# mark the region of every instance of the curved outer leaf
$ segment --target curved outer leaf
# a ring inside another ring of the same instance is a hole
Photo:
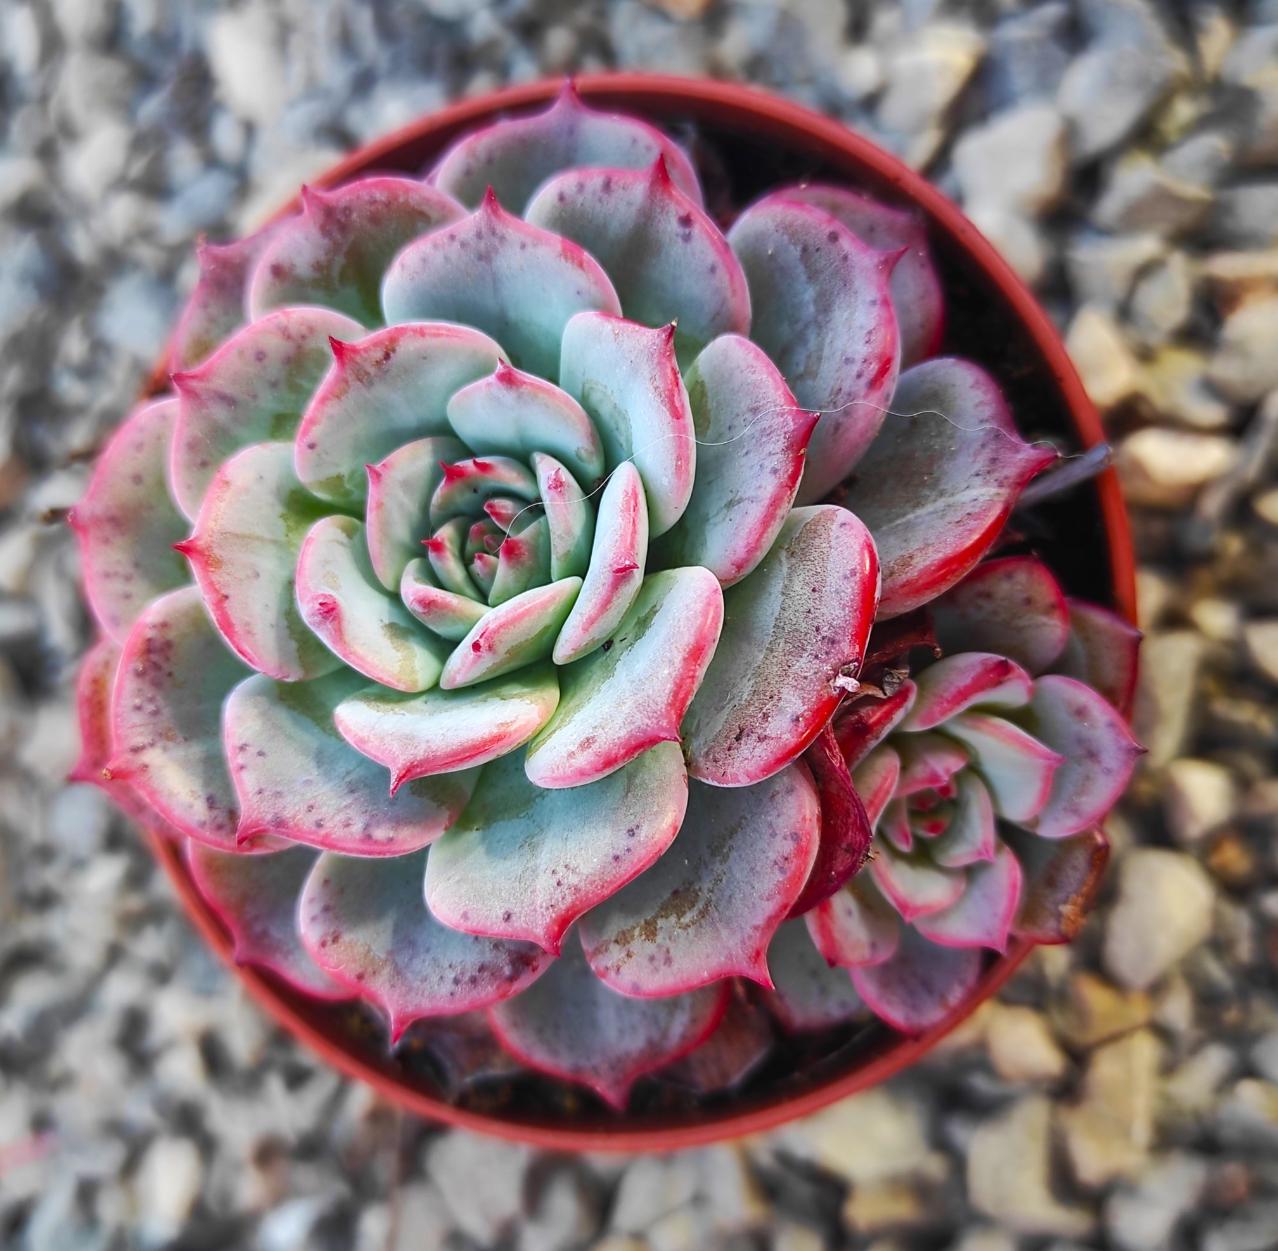
[[[900,352],[898,330],[888,284],[896,256],[875,251],[822,209],[790,198],[784,190],[758,201],[740,215],[727,236],[748,278],[753,310],[752,338],[764,349],[786,379],[801,406],[822,414],[810,444],[810,455],[798,499],[807,504],[826,496],[856,465],[878,432],[897,380]]]
[[[570,320],[564,330],[560,363],[560,384],[581,403],[594,422],[603,443],[607,465],[614,470],[624,460],[632,461],[646,488],[651,538],[663,534],[675,524],[689,503],[696,471],[696,440],[689,400],[674,353],[674,325],[653,329],[604,313],[581,313]]]
[[[806,916],[806,920],[811,939],[822,956],[831,966],[852,967],[882,963],[893,955],[899,945],[901,924],[897,914],[867,874],[857,877]]]
[[[948,947],[987,947],[1005,953],[1010,931],[1019,907],[1023,876],[1017,857],[1006,846],[1000,846],[991,861],[974,865],[967,871],[965,890],[956,902],[947,908],[915,920],[915,930],[931,942]]]
[[[939,346],[945,319],[944,292],[928,247],[926,223],[913,212],[889,206],[845,188],[819,184],[806,184],[786,188],[786,198],[812,204],[837,218],[861,240],[877,250],[898,256],[890,277],[890,291],[899,326],[902,368],[933,355]]]
[[[198,276],[195,286],[178,319],[170,345],[169,367],[173,372],[189,369],[199,364],[247,321],[246,293],[252,267],[278,227],[271,225],[243,239],[223,244],[212,244],[202,239],[197,246]]]
[[[728,987],[726,983],[667,999],[640,999],[618,994],[595,978],[578,944],[569,940],[562,954],[526,992],[489,1010],[489,1021],[503,1046],[531,1069],[587,1086],[617,1110],[625,1107],[633,1082],[690,1052],[713,1033],[727,1007]]]
[[[530,116],[502,120],[460,139],[441,159],[431,175],[434,184],[469,205],[477,204],[487,189],[493,188],[501,201],[521,213],[541,184],[561,170],[597,166],[643,169],[662,155],[675,182],[699,205],[702,199],[696,173],[681,149],[657,129],[629,115],[605,113],[585,106],[570,82],[548,109]]]
[[[296,599],[303,620],[332,653],[365,677],[397,691],[419,692],[436,685],[449,652],[445,644],[421,628],[399,599],[387,594],[376,578],[368,557],[364,525],[351,517],[331,516],[320,519],[308,532],[299,552],[296,570]]]
[[[483,616],[448,656],[439,685],[446,690],[464,687],[499,676],[548,657],[581,588],[581,579],[573,577],[533,588],[504,601]]]
[[[412,178],[373,176],[356,180],[331,191],[302,187],[302,213],[281,224],[255,266],[248,294],[250,315],[256,318],[272,308],[294,304],[316,304],[336,309],[371,327],[381,320],[380,284],[388,264],[407,242],[464,216],[463,206],[439,190]]]
[[[405,567],[400,584],[400,596],[408,610],[434,633],[451,641],[460,641],[484,616],[488,610],[487,605],[439,586],[429,562],[423,558],[411,562]]]
[[[67,516],[79,542],[85,591],[97,623],[106,634],[120,644],[144,607],[159,595],[186,582],[186,565],[171,547],[186,534],[186,522],[168,496],[166,473],[169,448],[178,406],[176,400],[164,399],[136,409],[120,426],[99,455],[83,497]]]
[[[723,621],[723,597],[718,583],[707,570],[693,567],[649,575],[609,646],[559,671],[563,695],[553,716],[531,744],[526,761],[527,776],[535,785],[547,787],[580,786],[606,776],[655,744],[679,739],[679,726],[713,656]]]
[[[427,865],[426,899],[434,915],[452,928],[497,937],[529,940],[557,955],[569,925],[654,863],[670,845],[683,822],[688,796],[686,773],[678,745],[663,742],[603,779],[586,787],[554,790],[533,786],[523,772],[522,754],[515,751],[486,767],[481,788],[454,829],[434,846]]]
[[[1142,635],[1139,630],[1117,614],[1101,606],[1076,599],[1068,599],[1070,635],[1057,665],[1062,673],[1080,680],[1099,692],[1115,707],[1123,711],[1130,708],[1137,680],[1139,648]]]
[[[692,776],[715,785],[748,786],[780,770],[809,746],[831,715],[860,664],[878,600],[878,566],[873,543],[861,521],[843,509],[827,505],[793,510],[770,552],[751,577],[725,593],[725,630],[703,685],[684,722],[684,740]]]
[[[421,555],[421,543],[429,531],[428,503],[444,472],[442,464],[453,462],[467,455],[466,446],[458,440],[446,437],[430,437],[403,444],[378,464],[366,466],[368,481],[365,517],[368,555],[377,578],[387,590],[399,591],[405,568]]]
[[[616,287],[625,317],[652,327],[677,321],[676,344],[681,360],[689,360],[717,335],[728,333],[748,334],[750,326],[750,297],[744,273],[722,233],[697,203],[674,184],[663,158],[659,158],[645,171],[614,168],[580,168],[567,171],[545,183],[525,210],[527,221],[577,242],[601,263]]]
[[[820,815],[818,849],[808,878],[789,915],[795,917],[802,915],[836,892],[863,868],[873,836],[873,826],[868,812],[856,790],[831,728],[828,723],[802,758],[818,790]]]
[[[870,870],[875,883],[905,922],[948,908],[963,894],[967,879],[962,873],[946,869],[935,864],[926,855],[902,853],[890,840],[880,839]]]
[[[945,832],[932,843],[931,852],[934,861],[944,868],[960,868],[977,863],[992,861],[997,853],[999,836],[993,801],[988,788],[973,770],[967,769],[956,777],[957,796],[949,825]]]
[[[894,414],[863,460],[841,502],[860,516],[873,534],[884,572],[880,617],[898,616],[934,598],[961,580],[997,538],[1023,486],[1058,455],[1052,448],[1025,444],[1017,434],[1002,397],[992,379],[972,363],[952,358],[940,358],[917,365],[903,374],[891,405]]]
[[[283,681],[302,680],[333,671],[340,663],[305,626],[294,598],[295,567],[306,530],[320,514],[322,506],[299,486],[293,469],[291,444],[266,442],[242,450],[220,468],[203,501],[191,539],[177,545],[189,561],[212,619],[229,646],[256,670]]]
[[[245,668],[219,641],[194,586],[172,591],[153,602],[137,620],[123,646],[111,701],[111,737],[114,755],[103,771],[104,781],[125,781],[163,819],[185,836],[230,850],[236,849],[237,802],[223,756],[220,735],[221,708],[228,692],[248,674]]]
[[[550,382],[501,363],[492,375],[479,379],[456,392],[448,402],[447,415],[454,432],[478,456],[501,454],[527,461],[536,453],[548,454],[564,464],[581,482],[592,483],[605,471],[603,447],[589,417],[574,398]]]
[[[931,606],[937,639],[946,653],[985,651],[1007,656],[1035,675],[1049,669],[1064,650],[1071,626],[1066,599],[1054,576],[1043,563],[1033,556],[1010,556],[985,561]]]
[[[768,952],[769,965],[774,969],[775,988],[763,997],[771,1010],[788,1030],[798,1032],[821,1030],[845,1023],[864,1013],[864,1007],[845,969],[831,967],[819,954],[801,920],[791,920],[781,925]]]
[[[1023,824],[1042,813],[1052,791],[1054,775],[1064,762],[1064,757],[1009,721],[983,713],[967,712],[948,721],[944,728],[946,734],[958,739],[971,753],[976,767],[989,788],[997,813],[1008,820]]]
[[[223,745],[240,806],[239,839],[259,833],[273,833],[313,847],[356,855],[401,855],[431,843],[456,821],[474,789],[476,774],[464,773],[410,782],[389,799],[383,770],[348,745],[333,727],[333,713],[340,703],[365,685],[365,679],[347,669],[308,682],[282,684],[257,674],[234,687],[224,704],[222,725]]]
[[[471,768],[514,750],[539,730],[551,716],[560,698],[555,671],[549,666],[537,666],[479,686],[455,691],[432,690],[420,695],[406,696],[373,686],[339,703],[333,718],[338,731],[356,750],[390,770],[392,793],[410,779]]]
[[[803,769],[794,766],[751,788],[723,789],[692,783],[688,811],[674,851],[661,857],[651,868],[585,915],[579,928],[588,963],[599,978],[622,994],[649,997],[679,994],[737,974],[771,986],[766,953],[774,932],[791,910],[812,870],[820,834],[821,811],[816,790]]]
[[[737,1089],[752,1075],[770,1055],[774,1041],[773,1030],[766,1013],[747,998],[742,987],[737,987],[730,993],[726,1010],[720,1024],[705,1041],[682,1058],[662,1068],[660,1079],[704,1095]]]
[[[553,379],[559,366],[559,348],[565,326],[573,315],[587,309],[620,314],[619,299],[605,271],[589,254],[575,244],[530,225],[506,212],[489,192],[478,209],[458,223],[421,238],[403,249],[389,267],[382,288],[382,305],[388,322],[430,319],[457,322],[479,328],[500,342],[518,368]]]
[[[290,848],[268,855],[248,856],[223,853],[190,840],[185,847],[190,874],[200,892],[231,935],[236,963],[262,966],[302,992],[320,1000],[350,999],[350,991],[323,972],[308,955],[299,937],[296,920],[298,898],[317,856],[304,848]]]
[[[542,453],[533,453],[531,459],[548,529],[552,579],[583,575],[588,571],[595,523],[595,512],[588,497],[568,469],[552,457]]]
[[[461,387],[492,372],[504,358],[501,347],[486,335],[469,327],[436,322],[421,322],[390,326],[351,343],[333,341],[331,367],[307,406],[295,438],[297,475],[313,494],[347,508],[362,507],[367,492],[366,465],[380,460],[413,439],[454,434],[445,416],[448,399]]]
[[[835,734],[849,768],[855,768],[877,747],[881,744],[910,711],[916,696],[916,689],[913,682],[907,679],[893,693],[883,698],[866,696],[855,700],[839,710],[834,722]]]
[[[662,557],[670,563],[704,565],[727,587],[747,576],[770,551],[794,501],[804,469],[806,449],[817,421],[816,415],[800,408],[779,372],[759,347],[738,335],[726,335],[714,340],[701,352],[685,376],[697,441],[697,472],[688,506],[661,546]]]
[[[868,1007],[886,1023],[906,1034],[919,1033],[940,1022],[967,999],[980,977],[983,959],[979,949],[937,947],[911,929],[902,930],[900,946],[892,958],[880,964],[852,970],[853,983]]]
[[[426,1050],[434,1063],[448,1098],[454,1098],[486,1083],[520,1076],[520,1066],[499,1044],[489,1027],[483,1010],[415,1023],[407,1030],[402,1041],[405,1051]]]
[[[1109,843],[1101,831],[1093,830],[1072,838],[1049,841],[1027,831],[1010,828],[1005,831],[1006,840],[1021,862],[1024,878],[1020,911],[1013,924],[1013,932],[1036,942],[1052,944],[1070,941],[1077,935],[1100,885],[1109,856]]]
[[[590,557],[581,590],[554,644],[554,662],[562,666],[588,655],[614,634],[638,595],[643,582],[648,548],[648,514],[643,483],[633,463],[622,461],[611,474],[600,498]]]
[[[979,652],[966,652],[945,657],[924,670],[915,678],[916,694],[912,709],[899,725],[903,731],[925,731],[940,726],[950,718],[972,707],[1008,709],[1020,708],[1029,702],[1034,688],[1032,679],[1020,666],[1003,656]]]
[[[1102,696],[1074,678],[1047,674],[1035,683],[1034,697],[1028,709],[1028,721],[1036,738],[1064,758],[1054,773],[1046,803],[1028,825],[1044,838],[1061,838],[1084,832],[1101,821],[1123,793],[1143,748],[1136,743],[1121,715]]]
[[[330,339],[353,339],[364,332],[358,323],[332,310],[312,307],[279,309],[245,326],[197,368],[171,375],[180,402],[170,450],[169,481],[175,500],[188,518],[194,519],[218,468],[242,447],[267,441],[292,438],[307,403],[331,361]]]
[[[320,854],[303,889],[297,913],[301,939],[311,957],[336,980],[386,1011],[393,1045],[413,1021],[426,1017],[456,1014],[489,1006],[529,988],[546,968],[550,958],[533,944],[508,942],[459,933],[440,924],[431,915],[422,896],[425,852],[390,858],[355,858],[328,852]]]

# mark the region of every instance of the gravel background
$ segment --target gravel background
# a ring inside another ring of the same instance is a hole
[[[0,1244],[29,1251],[230,1248],[260,1251],[753,1249],[1263,1251],[1278,1247],[1278,710],[1278,3],[1157,6],[1132,0],[868,3],[855,0],[505,0],[287,0],[224,5],[178,0],[5,0],[0,9],[0,648]],[[1045,950],[943,1053],[901,1079],[769,1138],[665,1160],[562,1159],[407,1122],[273,1033],[197,942],[135,839],[92,789],[59,784],[76,751],[68,678],[87,637],[62,510],[79,496],[89,452],[128,406],[190,279],[192,235],[234,233],[347,148],[456,96],[543,73],[612,66],[720,75],[770,86],[865,128],[940,181],[1045,297],[1106,417],[1135,514],[1147,641],[1138,726],[1151,754],[1112,831],[1120,851],[1100,912],[1073,950]]]

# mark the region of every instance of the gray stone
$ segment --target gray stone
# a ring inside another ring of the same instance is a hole
[[[289,98],[289,77],[282,56],[278,20],[267,5],[258,3],[237,9],[221,9],[209,22],[206,38],[209,67],[221,99],[234,113],[248,121],[264,126],[276,121]]]
[[[1227,171],[1234,153],[1234,144],[1228,135],[1217,130],[1207,130],[1188,136],[1161,153],[1160,162],[1165,172],[1173,178],[1198,186],[1212,186]]]
[[[1140,391],[1160,417],[1192,429],[1209,432],[1224,431],[1233,423],[1232,406],[1205,380],[1207,357],[1202,350],[1171,344],[1155,348],[1141,370]]]
[[[1255,297],[1243,303],[1226,318],[1221,328],[1217,347],[1208,369],[1208,378],[1222,393],[1241,403],[1254,403],[1271,391],[1278,391],[1278,353],[1274,352],[1275,329],[1278,325],[1278,294]]]
[[[1268,619],[1249,622],[1245,625],[1243,633],[1248,658],[1254,670],[1273,683],[1278,683],[1278,619]]]
[[[453,1223],[471,1238],[485,1244],[495,1241],[513,1226],[522,1211],[522,1198],[529,1153],[526,1148],[485,1140],[457,1130],[447,1134],[433,1144],[427,1158],[427,1171],[452,1216]]]
[[[1104,1221],[1109,1235],[1123,1251],[1160,1251],[1172,1245],[1174,1231],[1185,1215],[1197,1206],[1207,1174],[1206,1162],[1192,1156],[1180,1154],[1158,1160],[1135,1185],[1119,1188],[1110,1195],[1105,1204]]]
[[[1103,307],[1086,305],[1078,310],[1070,324],[1066,337],[1066,347],[1092,400],[1103,409],[1117,405],[1138,390],[1141,378],[1140,366],[1134,354],[1128,346],[1115,319]]]
[[[1065,123],[1057,110],[1049,103],[1037,102],[1006,110],[979,127],[968,130],[955,145],[952,158],[953,170],[967,203],[989,202],[1009,206],[1031,216],[1042,213],[1057,201],[1064,186],[1068,162],[1068,143]]]
[[[904,38],[889,55],[885,69],[886,85],[876,112],[878,124],[885,130],[906,136],[924,134],[943,118],[969,80],[979,61],[984,41],[976,31],[962,26],[937,24]]]
[[[1053,97],[1069,63],[1068,32],[1071,16],[1068,6],[1060,0],[1050,0],[1025,11],[1011,13],[999,20],[990,33],[982,76],[983,85],[992,105],[1002,107],[1028,99]]]
[[[1196,843],[1233,818],[1238,806],[1237,787],[1230,770],[1212,761],[1185,757],[1170,762],[1166,769],[1163,801],[1168,827],[1174,838],[1183,845]]]
[[[203,1168],[198,1147],[187,1137],[164,1136],[156,1139],[149,1145],[138,1166],[135,1183],[139,1233],[148,1244],[155,1245],[171,1240],[182,1230],[200,1195],[203,1176]]]
[[[1155,234],[1146,232],[1129,235],[1110,236],[1088,230],[1072,238],[1065,248],[1066,268],[1077,303],[1111,309],[1126,301],[1138,273],[1167,253],[1167,244]]]
[[[1158,509],[1179,509],[1190,503],[1205,486],[1224,477],[1238,462],[1238,447],[1234,441],[1219,435],[1160,427],[1147,427],[1127,437],[1117,448],[1115,463],[1128,497],[1139,504]]]
[[[1278,243],[1278,181],[1250,183],[1224,188],[1216,193],[1207,225],[1208,237],[1218,246],[1236,249],[1266,248]]]
[[[1023,1083],[1053,1082],[1063,1076],[1068,1066],[1068,1061],[1053,1037],[1046,1020],[1030,1007],[994,1005],[986,1033],[986,1044],[992,1065],[999,1076],[1010,1082]]]
[[[1194,295],[1193,274],[1190,262],[1183,253],[1177,252],[1153,266],[1138,278],[1132,294],[1129,310],[1129,322],[1146,343],[1152,345],[1162,345],[1186,325],[1192,312]]]
[[[1150,155],[1136,151],[1113,165],[1093,212],[1093,220],[1103,228],[1117,232],[1146,231],[1165,236],[1183,233],[1203,219],[1212,203],[1212,194],[1208,189],[1185,181],[1172,175]]]

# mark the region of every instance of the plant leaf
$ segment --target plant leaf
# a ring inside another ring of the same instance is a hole
[[[803,472],[806,451],[817,417],[799,407],[780,373],[759,347],[738,335],[726,335],[714,340],[701,352],[685,376],[698,445],[696,478],[687,508],[659,547],[663,560],[673,564],[699,564],[711,569],[726,588],[747,576],[770,551],[793,504]]]
[[[725,629],[712,665],[683,725],[691,775],[715,785],[740,786],[763,780],[799,756],[816,737],[845,693],[844,683],[859,667],[877,604],[878,574],[874,545],[858,518],[842,509],[829,505],[797,509],[790,514],[769,554],[748,579],[725,592]]]
[[[1054,774],[1064,761],[1063,757],[1018,726],[1002,718],[978,712],[966,712],[946,722],[944,731],[969,749],[975,766],[988,787],[997,813],[1007,820],[1023,824],[1042,812],[1052,790]]]
[[[946,657],[925,669],[915,678],[916,694],[911,710],[899,727],[906,732],[926,731],[943,725],[949,718],[974,707],[1004,709],[1020,708],[1029,703],[1034,687],[1032,679],[1019,665],[1003,656],[979,652],[966,652]]]
[[[535,666],[481,685],[453,691],[435,689],[410,697],[374,685],[339,703],[333,718],[338,731],[357,751],[391,770],[393,791],[408,781],[429,775],[453,772],[486,763],[522,745],[547,722],[560,698],[556,673],[551,666]]]
[[[834,721],[835,735],[849,768],[856,768],[877,747],[882,743],[911,710],[916,694],[915,684],[907,678],[893,693],[883,698],[868,696],[857,698],[839,710]]]
[[[430,844],[454,823],[469,800],[477,774],[461,773],[410,782],[388,798],[384,770],[344,742],[332,723],[337,706],[367,684],[359,674],[344,669],[306,683],[278,683],[259,674],[248,678],[230,692],[223,709],[223,744],[240,807],[239,839],[266,832],[317,848],[355,855],[400,855]]]
[[[1080,680],[1100,693],[1116,708],[1125,711],[1130,709],[1136,685],[1141,632],[1119,615],[1102,606],[1075,599],[1068,599],[1070,631],[1066,645],[1058,663],[1062,673]]]
[[[600,979],[622,994],[646,997],[680,994],[736,974],[771,986],[766,953],[773,934],[792,908],[812,870],[819,840],[821,813],[817,792],[803,769],[791,767],[751,788],[722,789],[694,782],[690,788],[687,814],[673,849],[617,893],[597,905],[581,921],[580,932],[588,963]]]
[[[174,399],[165,399],[136,408],[116,431],[98,457],[84,495],[67,516],[79,542],[85,592],[100,629],[118,643],[123,643],[134,621],[152,599],[187,582],[186,564],[171,546],[186,535],[186,520],[169,498],[166,475],[170,444],[178,407]]]
[[[975,864],[966,870],[966,889],[956,902],[943,910],[918,918],[914,926],[921,935],[936,944],[949,947],[987,947],[1005,953],[1010,931],[1018,910],[1022,887],[1022,871],[1016,856],[1005,846],[1000,846],[991,861]]]
[[[547,454],[534,452],[531,459],[549,533],[551,576],[556,580],[570,576],[584,576],[589,567],[595,522],[595,510],[576,479],[565,466]]]
[[[923,853],[908,854],[899,850],[891,841],[881,839],[870,870],[876,884],[904,921],[912,922],[918,918],[947,908],[957,900],[964,890],[965,880],[963,873],[937,865]]]
[[[884,745],[878,748],[863,760],[852,772],[853,785],[863,804],[871,830],[875,829],[886,807],[895,794],[901,771],[901,758],[891,746]]]
[[[588,965],[578,943],[568,941],[563,954],[526,992],[489,1010],[489,1020],[502,1045],[528,1067],[551,1076],[585,1085],[618,1110],[624,1109],[634,1082],[642,1075],[654,1071],[690,1052],[708,1037],[720,1022],[727,1005],[727,983],[664,999],[640,999],[618,994],[598,980]]]
[[[592,907],[613,894],[663,854],[679,830],[687,803],[686,773],[678,746],[663,742],[607,777],[584,787],[551,790],[534,786],[524,775],[522,753],[514,752],[486,766],[481,787],[452,831],[436,844],[427,865],[426,898],[433,913],[451,928],[498,937],[529,940],[557,955],[568,927]]]
[[[423,1017],[448,1016],[486,1007],[521,993],[541,976],[551,959],[533,944],[509,942],[459,933],[438,923],[427,909],[423,896],[425,851],[397,857],[349,857],[326,851],[318,857],[301,894],[297,914],[302,943],[318,965],[361,997],[380,1006],[388,1016],[392,1044],[397,1043],[410,1023]]]
[[[1013,933],[1040,943],[1060,943],[1072,940],[1079,931],[1100,885],[1109,857],[1109,844],[1101,830],[1092,830],[1074,837],[1057,840],[1044,839],[1027,831],[1009,827],[1003,835],[1021,863],[1024,879],[1020,910],[1013,925]]]
[[[952,358],[938,358],[913,367],[902,375],[891,405],[894,414],[865,456],[840,502],[858,514],[874,536],[884,573],[880,617],[897,616],[930,601],[964,578],[997,538],[1019,494],[1032,477],[1058,456],[1054,449],[1021,441],[995,382],[973,363]]]
[[[216,472],[234,453],[252,444],[292,438],[309,400],[331,362],[330,340],[354,339],[364,332],[360,324],[332,310],[307,306],[275,310],[239,330],[197,368],[171,375],[178,397],[178,411],[170,452],[169,481],[175,500],[187,517],[194,520]]]
[[[773,1030],[766,1013],[747,998],[738,986],[729,996],[726,1010],[720,1023],[710,1036],[696,1048],[660,1071],[660,1079],[704,1095],[733,1090],[743,1085],[771,1054],[774,1042]]]
[[[578,243],[604,267],[617,289],[625,317],[652,327],[677,321],[676,345],[681,361],[688,361],[716,336],[727,333],[747,334],[750,326],[750,297],[744,273],[722,233],[696,202],[675,184],[661,156],[646,170],[601,167],[571,169],[545,182],[524,213],[529,222]]]
[[[782,372],[800,405],[822,415],[810,442],[810,453],[799,498],[803,504],[821,500],[856,465],[878,432],[898,377],[900,344],[888,283],[896,259],[862,243],[851,231],[818,207],[793,199],[784,190],[754,203],[740,215],[727,236],[748,278],[753,310],[752,336]]]
[[[852,980],[865,1003],[879,1018],[904,1034],[917,1034],[937,1024],[963,1005],[979,980],[983,962],[980,950],[973,948],[944,948],[930,943],[913,929],[904,928],[897,952],[885,962],[852,970]]]
[[[768,953],[769,964],[774,970],[775,988],[763,997],[774,1014],[790,1032],[803,1032],[821,1030],[842,1024],[863,1014],[864,1007],[845,969],[831,967],[818,953],[802,920],[791,920],[782,925],[776,934]]]
[[[650,531],[654,538],[668,531],[684,512],[692,492],[696,468],[695,433],[687,394],[675,357],[673,325],[655,330],[604,312],[588,312],[573,317],[564,329],[560,362],[560,384],[589,413],[602,440],[607,465],[611,470],[627,459],[635,465],[646,489]]]
[[[557,710],[530,746],[526,762],[527,776],[536,785],[550,787],[578,786],[600,779],[659,742],[678,741],[680,724],[714,652],[723,620],[723,597],[718,583],[706,569],[691,567],[650,575],[608,646],[559,671],[562,693]]]
[[[898,736],[891,742],[900,760],[900,770],[894,794],[894,798],[902,798],[944,786],[969,763],[969,754],[960,746],[940,733],[921,733]]]
[[[901,923],[896,912],[880,892],[869,875],[861,875],[848,882],[846,886],[807,915],[808,930],[815,947],[830,965],[846,968],[881,963],[891,957],[899,943]]]
[[[980,862],[993,860],[997,852],[999,835],[993,801],[989,789],[974,770],[967,769],[956,777],[957,796],[948,829],[931,844],[932,859],[944,868],[960,868]]]
[[[594,258],[575,244],[526,223],[504,210],[490,191],[472,214],[455,224],[421,238],[405,247],[390,265],[381,290],[386,321],[436,320],[456,322],[480,329],[502,344],[516,367],[553,380],[559,365],[560,342],[570,317],[586,309],[620,314],[620,302],[606,273]]]
[[[416,559],[405,567],[400,586],[401,599],[412,614],[435,634],[450,641],[460,641],[488,612],[488,605],[440,587],[428,561],[424,559]]]
[[[281,224],[255,266],[247,297],[252,318],[283,305],[318,304],[335,309],[370,327],[381,321],[380,284],[388,264],[406,243],[465,215],[462,206],[439,190],[414,179],[389,176],[363,177],[331,191],[304,187],[301,194],[302,212]]]

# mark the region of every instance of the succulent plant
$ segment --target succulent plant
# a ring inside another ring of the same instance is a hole
[[[902,1029],[925,1028],[968,991],[988,948],[1018,928],[1044,936],[1082,898],[1100,819],[1127,779],[1132,748],[1119,714],[1076,678],[1039,674],[1055,663],[1104,687],[1125,633],[1105,611],[1075,605],[1073,628],[1051,573],[1027,557],[983,564],[1022,489],[1057,453],[1022,439],[995,383],[972,362],[938,357],[943,299],[920,222],[837,186],[784,187],[740,211],[725,234],[704,207],[696,168],[674,141],[641,120],[588,109],[569,87],[551,108],[464,136],[423,179],[384,175],[302,194],[300,211],[235,244],[201,246],[199,279],[171,343],[172,393],[135,410],[105,447],[74,515],[88,599],[103,635],[80,670],[81,777],[98,782],[131,814],[185,845],[192,876],[233,937],[237,954],[315,998],[363,998],[386,1014],[392,1045],[412,1030],[462,1080],[521,1065],[589,1086],[620,1107],[637,1077],[658,1069],[698,1089],[742,1080],[780,1027],[803,1031],[872,1010]],[[925,645],[931,603],[944,659]]]

